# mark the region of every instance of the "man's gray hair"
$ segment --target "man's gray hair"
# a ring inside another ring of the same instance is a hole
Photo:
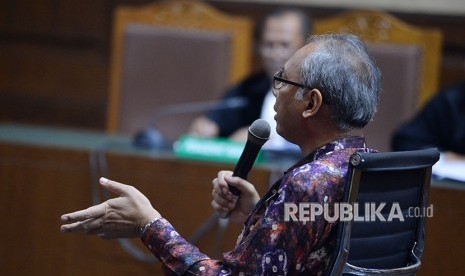
[[[336,123],[339,129],[344,131],[355,128],[362,128],[371,121],[375,113],[381,90],[381,74],[373,58],[369,55],[366,47],[362,41],[356,36],[348,34],[328,34],[324,35],[313,35],[308,38],[307,42],[315,45],[315,50],[303,61],[301,69],[301,78],[302,82],[305,86],[315,88],[320,90],[325,101],[328,101],[329,106],[332,116]],[[302,89],[295,97],[302,98],[304,92]]]

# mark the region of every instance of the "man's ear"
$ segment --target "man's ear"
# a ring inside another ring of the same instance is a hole
[[[304,101],[306,105],[306,107],[302,115],[305,117],[310,117],[315,116],[318,112],[323,103],[323,100],[321,92],[317,89],[311,89],[313,90],[308,90],[304,92],[303,102]]]

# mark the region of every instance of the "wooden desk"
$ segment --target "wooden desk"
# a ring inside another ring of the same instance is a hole
[[[89,160],[91,150],[109,140],[111,148],[106,156],[109,176],[121,182],[134,185],[147,195],[156,208],[167,217],[183,236],[188,237],[211,216],[210,200],[211,182],[219,169],[231,169],[233,165],[204,163],[180,160],[169,155],[135,151],[128,146],[129,139],[118,137],[109,137],[102,134],[68,132],[61,130],[27,128],[27,127],[0,126],[0,241],[0,275],[161,275],[159,265],[137,261],[123,250],[117,241],[104,241],[95,237],[60,234],[60,214],[92,205],[92,181]],[[434,205],[434,217],[427,221],[425,253],[422,260],[422,268],[417,275],[465,275],[464,250],[465,244],[465,185],[446,185],[434,182],[430,191],[430,203]],[[266,189],[270,179],[274,174],[273,170],[265,167],[257,167],[251,172],[250,179],[262,194]],[[216,227],[198,243],[201,250],[213,257],[219,257],[212,249],[215,244]],[[220,246],[220,251],[232,250],[240,227],[229,227]],[[133,241],[134,246],[140,244],[137,239]]]

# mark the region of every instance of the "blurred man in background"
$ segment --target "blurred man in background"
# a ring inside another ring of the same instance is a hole
[[[259,52],[263,62],[264,68],[263,72],[250,76],[238,85],[227,92],[224,98],[244,97],[249,103],[245,106],[236,108],[210,111],[206,115],[196,119],[191,126],[190,135],[202,137],[228,137],[233,140],[245,142],[247,138],[248,128],[253,121],[259,118],[267,120],[271,125],[272,132],[270,138],[265,147],[277,149],[291,148],[295,146],[288,143],[276,133],[275,128],[276,124],[273,118],[275,114],[273,107],[275,99],[272,93],[271,82],[273,75],[281,69],[286,61],[300,48],[305,44],[306,38],[311,32],[311,20],[303,11],[295,9],[280,9],[268,15],[260,26],[259,37]]]

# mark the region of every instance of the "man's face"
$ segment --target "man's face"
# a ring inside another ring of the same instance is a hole
[[[304,101],[299,100],[295,98],[295,95],[300,88],[300,87],[289,84],[285,84],[281,88],[274,91],[276,98],[274,109],[277,113],[275,119],[277,124],[276,128],[276,132],[291,142],[298,143],[299,131],[304,121],[302,114],[306,108]],[[300,78],[300,70],[303,60],[314,50],[314,45],[309,44],[296,52],[284,65],[282,77],[287,80],[298,83],[301,83]]]
[[[285,14],[281,16],[269,18],[265,23],[264,29],[260,46],[260,53],[267,73],[270,77],[283,67],[284,63],[291,57],[293,53],[304,45],[305,40],[302,34],[300,18],[294,14]]]

